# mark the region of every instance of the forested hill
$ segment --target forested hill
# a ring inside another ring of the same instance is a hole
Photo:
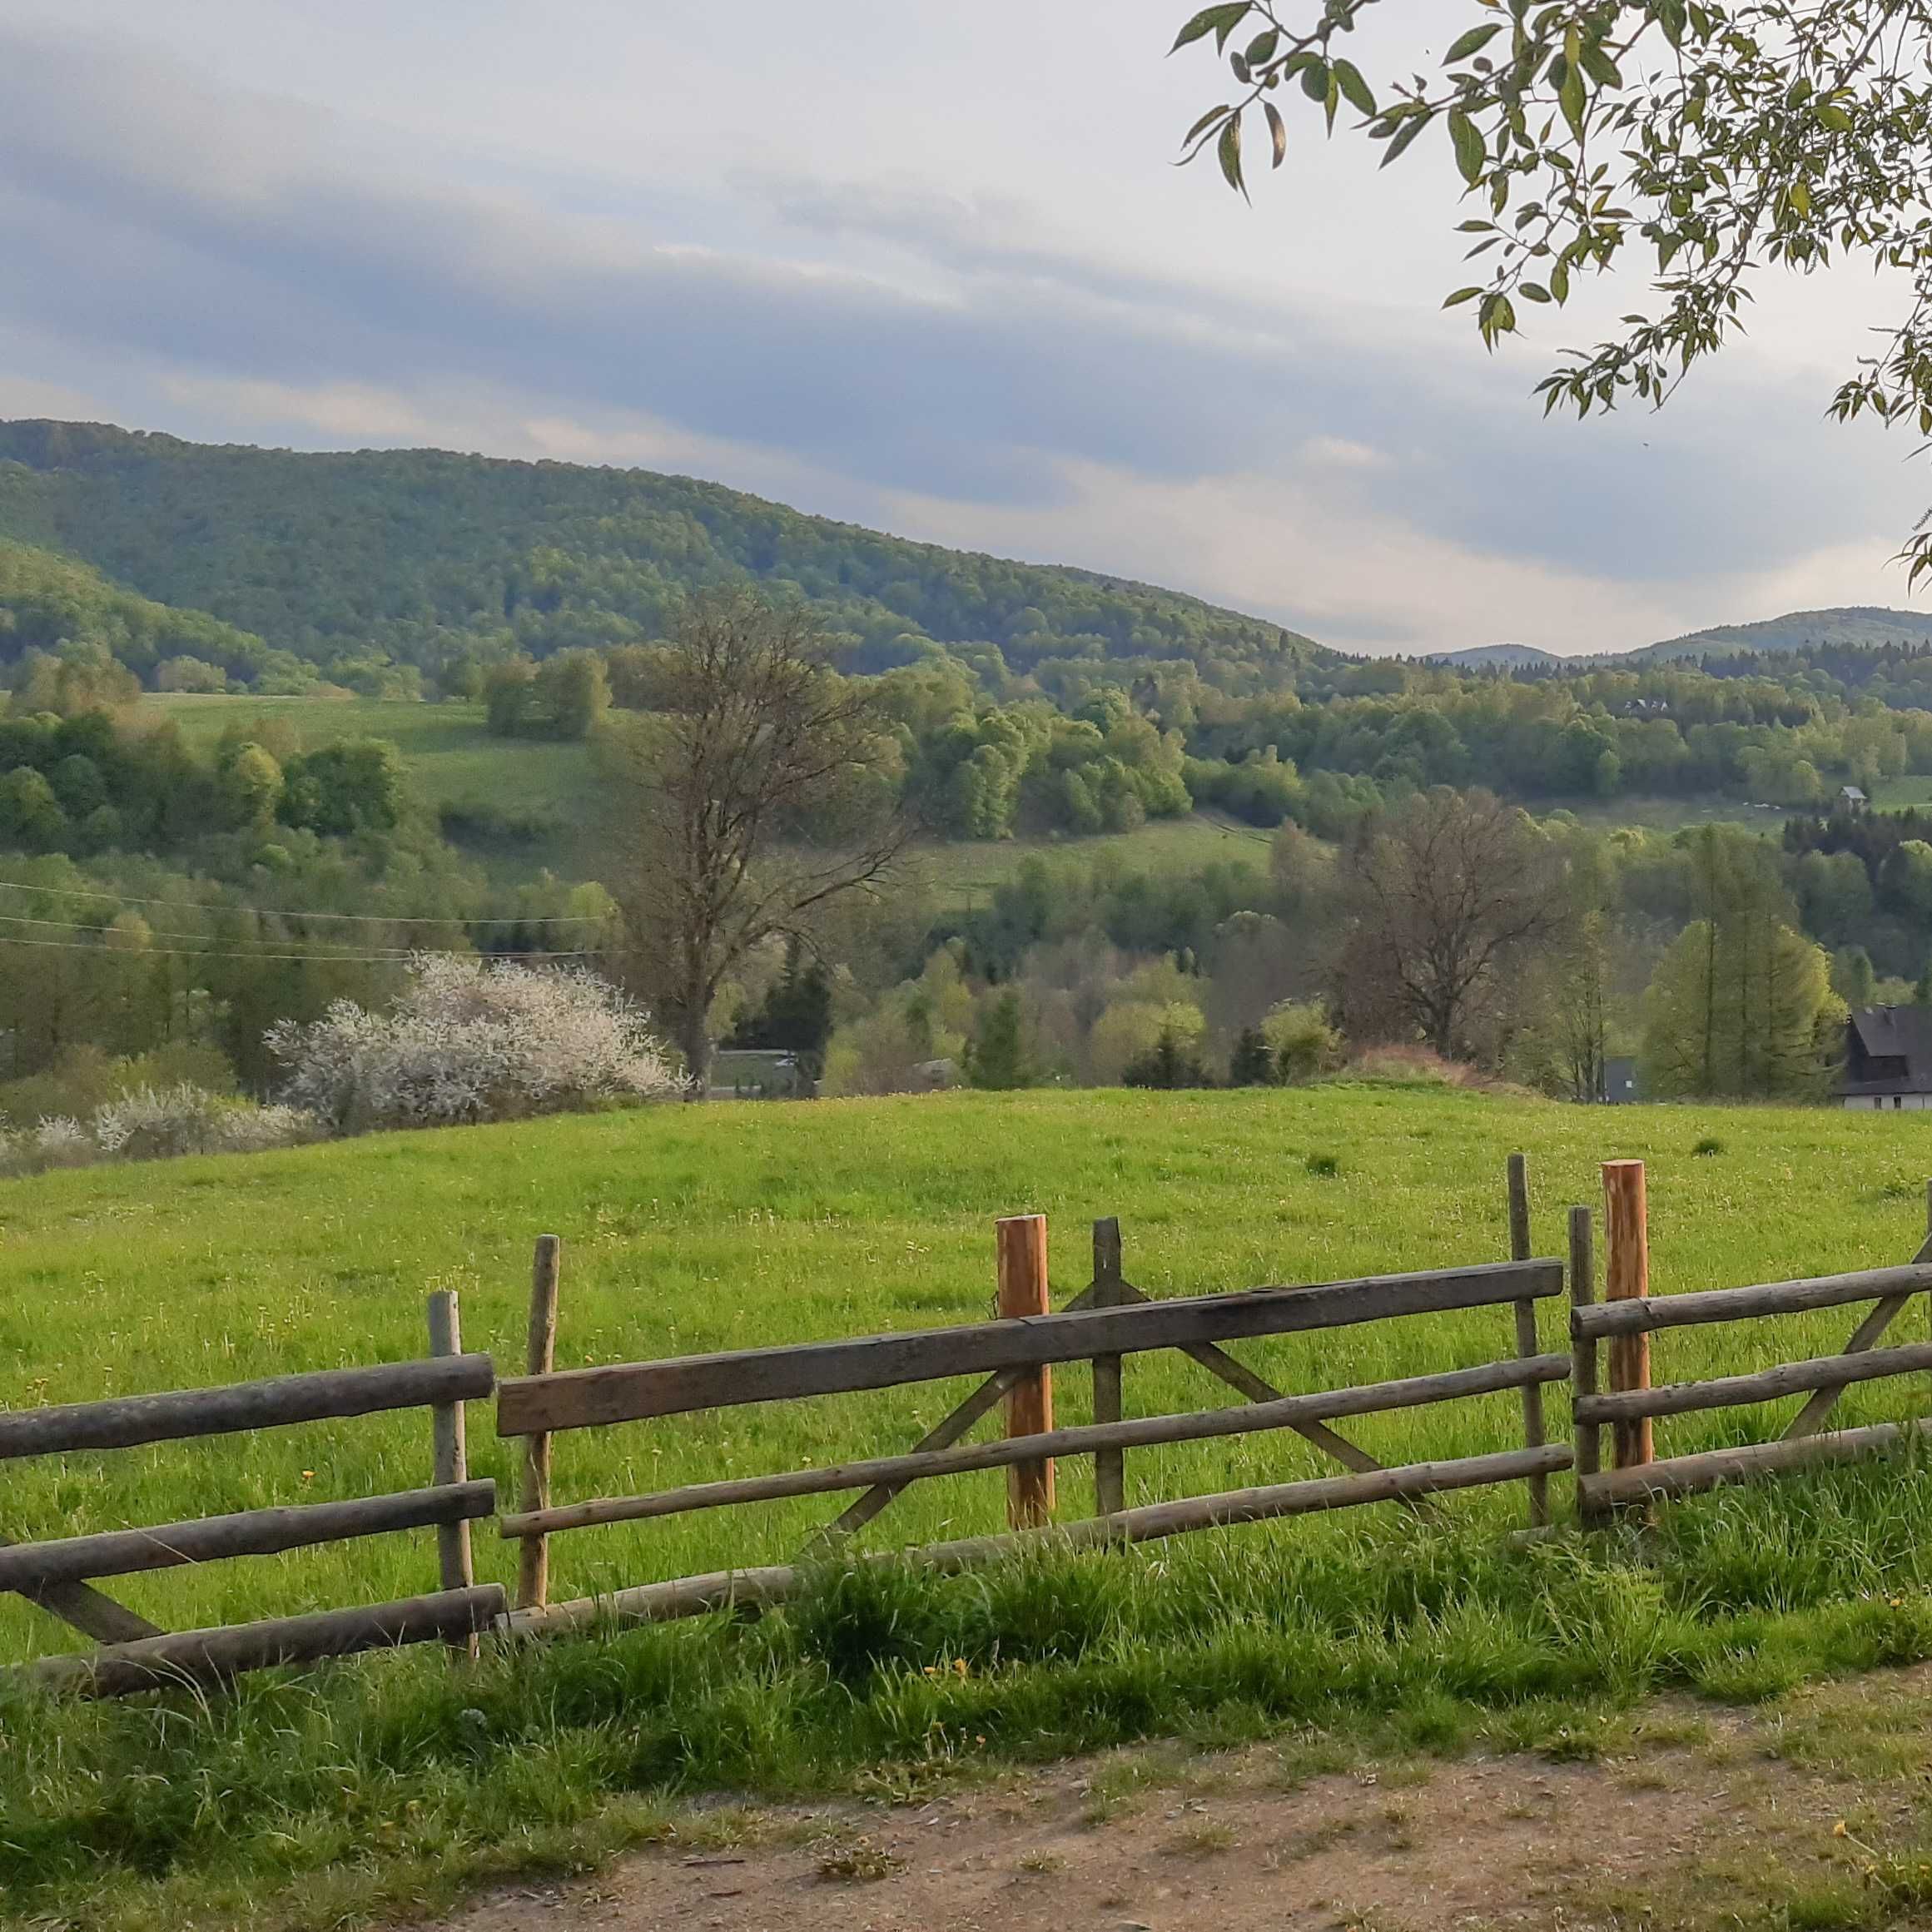
[[[848,643],[848,668],[873,672],[919,658],[927,639],[971,662],[975,646],[995,648],[1011,670],[1032,671],[1053,660],[1190,661],[1209,682],[1238,691],[1282,683],[1319,653],[1305,637],[1164,589],[1066,568],[1026,564],[909,541],[811,515],[711,484],[640,470],[513,461],[430,450],[312,454],[191,442],[101,425],[28,420],[0,424],[0,537],[64,553],[151,599],[209,613],[318,665],[370,653],[434,671],[454,658],[647,640],[662,634],[670,611],[690,589],[743,577],[799,587]]]

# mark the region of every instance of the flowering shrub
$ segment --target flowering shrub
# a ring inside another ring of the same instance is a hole
[[[410,963],[410,985],[391,1013],[380,1016],[341,1000],[311,1025],[281,1021],[266,1036],[269,1048],[287,1070],[282,1098],[339,1132],[485,1121],[583,1108],[606,1100],[668,1098],[683,1085],[637,1007],[616,989],[586,971],[418,955]]]
[[[128,1160],[165,1158],[187,1154],[257,1150],[296,1144],[315,1137],[318,1125],[313,1115],[287,1106],[263,1107],[219,1097],[186,1082],[162,1090],[146,1088],[97,1108],[92,1122],[92,1137],[102,1154],[110,1158]]]
[[[0,1126],[0,1172],[29,1173],[109,1160],[146,1160],[198,1153],[255,1151],[303,1143],[316,1137],[319,1125],[312,1115],[286,1106],[261,1107],[246,1100],[212,1094],[184,1081],[163,1090],[145,1088],[95,1108],[85,1121],[65,1115],[44,1117],[32,1130],[17,1132]]]
[[[31,1135],[24,1136],[23,1151],[34,1165],[42,1167],[85,1165],[97,1157],[95,1145],[86,1129],[71,1116],[60,1115],[42,1119]]]

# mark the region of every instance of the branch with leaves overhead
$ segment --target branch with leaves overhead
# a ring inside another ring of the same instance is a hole
[[[1582,278],[1612,271],[1628,252],[1647,254],[1655,312],[1625,315],[1618,335],[1564,355],[1537,386],[1547,408],[1609,409],[1627,395],[1661,405],[1696,361],[1721,347],[1741,325],[1756,276],[1771,266],[1805,272],[1856,259],[1909,277],[1902,315],[1875,354],[1860,355],[1830,404],[1840,420],[1868,414],[1932,435],[1932,0],[1435,0],[1429,17],[1461,25],[1430,73],[1372,79],[1343,51],[1365,16],[1389,0],[1231,0],[1201,9],[1182,27],[1175,47],[1213,42],[1237,88],[1196,121],[1183,142],[1184,161],[1212,148],[1230,186],[1247,193],[1243,129],[1259,118],[1276,168],[1291,151],[1282,102],[1301,96],[1333,131],[1343,114],[1393,162],[1438,126],[1477,213],[1460,224],[1486,277],[1449,293],[1445,306],[1469,305],[1487,345],[1518,330],[1519,304],[1563,305]],[[1905,547],[1913,583],[1932,569],[1932,517]]]

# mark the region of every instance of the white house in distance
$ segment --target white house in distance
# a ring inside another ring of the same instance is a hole
[[[1835,1092],[1844,1107],[1855,1110],[1932,1110],[1932,1007],[1913,1006],[1865,1007],[1851,1011],[1847,1020],[1845,1065]]]

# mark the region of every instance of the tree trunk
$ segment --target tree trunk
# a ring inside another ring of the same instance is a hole
[[[711,1056],[711,1044],[708,1036],[707,1011],[693,1001],[679,1013],[675,1027],[676,1042],[684,1059],[691,1085],[688,1098],[703,1099]]]

